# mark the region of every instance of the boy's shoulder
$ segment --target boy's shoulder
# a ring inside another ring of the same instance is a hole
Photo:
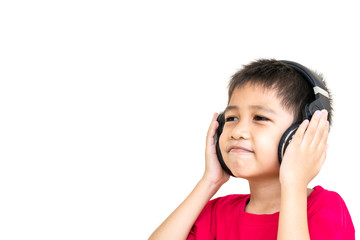
[[[208,202],[206,208],[210,208],[213,211],[219,209],[221,209],[221,211],[225,211],[227,209],[235,210],[233,209],[238,208],[240,208],[238,209],[244,208],[247,202],[250,198],[250,194],[231,194],[226,196],[218,197],[213,199]]]
[[[351,217],[344,200],[337,192],[333,191],[327,190],[320,186],[316,186],[311,194],[308,199],[308,217],[316,219],[316,221],[322,221],[322,219],[326,219],[326,221],[331,221],[337,223],[337,225],[353,227]]]
[[[344,201],[340,195],[337,192],[328,190],[324,188],[321,186],[315,186],[313,191],[308,198],[308,208],[313,204],[318,204],[320,201],[322,204],[327,203],[337,203],[335,204],[343,203]]]
[[[201,213],[198,218],[197,222],[207,222],[208,225],[210,220],[214,218],[217,219],[221,219],[225,217],[228,218],[235,214],[237,214],[241,212],[245,209],[246,203],[250,198],[250,194],[233,194],[215,198],[209,201],[203,209]]]

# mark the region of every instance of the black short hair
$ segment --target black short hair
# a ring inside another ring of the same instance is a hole
[[[278,98],[279,97],[284,108],[294,113],[294,122],[300,122],[303,120],[302,111],[305,105],[315,100],[313,88],[311,85],[301,74],[291,67],[280,61],[273,59],[260,59],[247,65],[244,65],[242,69],[235,73],[230,79],[228,87],[228,105],[229,103],[233,92],[236,88],[241,87],[248,83],[264,87],[264,89],[272,89],[276,90]],[[323,82],[325,89],[329,94],[330,105],[332,106],[332,97],[322,75],[313,71],[314,75],[318,78],[318,80]],[[328,119],[331,126],[332,114],[332,107],[328,114]]]

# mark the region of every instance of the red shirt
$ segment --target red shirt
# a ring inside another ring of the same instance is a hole
[[[211,200],[204,208],[195,223],[188,237],[189,240],[197,239],[198,240],[229,240],[234,239],[239,240],[243,239],[260,240],[265,240],[277,239],[279,213],[260,215],[244,212],[247,201],[251,198],[249,194],[246,195],[230,195]],[[307,210],[309,230],[310,236],[312,240],[318,240],[322,239],[331,240],[339,239],[344,240],[355,240],[355,230],[349,213],[344,201],[337,193],[326,190],[319,186],[316,186],[308,198]]]

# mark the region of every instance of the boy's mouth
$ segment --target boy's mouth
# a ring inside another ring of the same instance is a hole
[[[250,149],[243,146],[232,144],[234,145],[230,145],[228,148],[228,152],[232,152],[245,153],[254,153],[254,151],[250,150]]]

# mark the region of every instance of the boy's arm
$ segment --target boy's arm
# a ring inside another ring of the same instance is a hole
[[[185,239],[187,238],[192,227],[202,210],[211,198],[225,182],[229,180],[229,175],[224,172],[221,167],[216,154],[216,150],[215,133],[218,126],[217,118],[218,114],[215,113],[208,131],[206,139],[206,144],[205,157],[206,163],[204,175],[189,195],[154,232],[150,237],[149,240],[169,240]]]
[[[327,120],[327,110],[322,110],[315,113],[310,122],[306,120],[301,124],[288,148],[285,153],[283,161],[280,168],[281,196],[281,201],[278,234],[278,240],[293,239],[291,240],[302,239],[310,239],[307,217],[307,186],[312,179],[318,174],[322,165],[326,157],[327,142],[329,127]]]
[[[194,223],[202,210],[207,203],[216,192],[219,188],[219,186],[213,185],[207,181],[203,177],[198,183],[190,194],[174,211],[155,231],[150,237],[149,240],[174,239],[186,239]]]

